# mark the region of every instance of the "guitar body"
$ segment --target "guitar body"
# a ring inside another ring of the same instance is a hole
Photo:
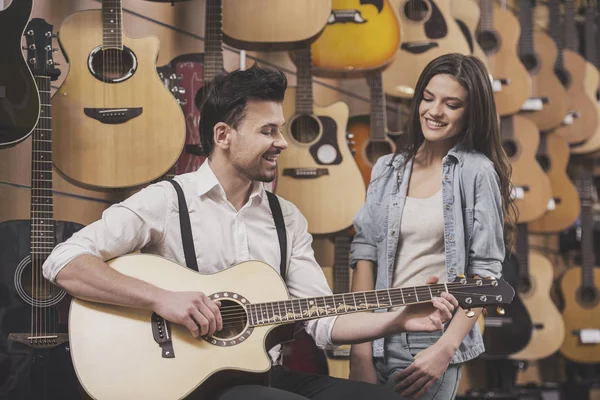
[[[583,57],[577,53],[564,48],[563,53],[565,67],[568,72],[570,81],[567,88],[567,92],[571,109],[580,115],[573,118],[572,124],[561,125],[554,132],[570,144],[581,144],[591,137],[597,129],[598,123],[598,118],[596,104],[596,95],[593,87],[589,88],[585,87],[586,82],[585,78],[589,70]]]
[[[383,0],[381,9],[374,3],[361,4],[360,0],[333,0],[330,20],[322,33],[312,45],[313,63],[315,74],[327,75],[327,73],[343,73],[347,75],[358,76],[370,70],[382,68],[389,64],[395,56],[401,41],[401,30],[397,15],[392,8],[388,0]]]
[[[314,106],[314,113],[318,118],[321,129],[319,135],[309,143],[302,143],[295,139],[291,133],[296,107],[296,88],[288,88],[285,95],[283,106],[285,118],[287,122],[283,135],[289,146],[280,156],[278,162],[277,194],[294,203],[308,220],[308,231],[313,234],[324,234],[338,232],[351,226],[354,217],[364,202],[366,190],[361,174],[346,143],[346,126],[349,111],[346,103],[338,102],[326,107]],[[313,154],[318,154],[319,146],[337,146],[338,161],[329,164],[319,163]],[[297,177],[286,175],[286,169],[327,169],[327,174],[313,178]]]
[[[0,398],[13,399],[68,399],[79,398],[79,388],[68,350],[64,344],[52,349],[33,349],[21,343],[7,340],[9,333],[31,333],[32,320],[55,321],[52,333],[66,333],[69,301],[69,296],[61,297],[64,293],[49,283],[43,287],[49,289],[43,293],[31,293],[32,280],[44,279],[36,274],[32,277],[31,260],[30,233],[31,225],[29,220],[6,221],[0,224],[0,252],[3,261],[0,270],[0,333],[0,366],[6,365],[8,370],[6,375],[0,373]],[[55,221],[55,238],[57,243],[64,241],[81,228],[78,223]],[[40,302],[43,311],[32,315],[32,301]]]
[[[546,211],[548,203],[552,196],[551,182],[536,160],[536,153],[540,140],[540,135],[535,125],[526,118],[518,115],[513,115],[513,130],[514,140],[503,137],[503,146],[507,149],[515,149],[507,152],[512,169],[511,181],[514,187],[528,188],[521,199],[517,197],[514,201],[519,213],[519,222],[528,222],[540,218]]]
[[[577,190],[567,174],[567,166],[569,159],[569,147],[562,138],[557,137],[553,134],[547,134],[545,138],[546,144],[546,151],[543,153],[538,153],[538,159],[550,181],[555,208],[546,212],[543,216],[536,220],[529,223],[529,231],[536,233],[552,233],[559,232],[569,227],[575,223],[579,217],[581,203]]]
[[[284,0],[255,0],[251,1],[223,0],[223,42],[240,49],[255,50],[288,50],[305,47],[314,40],[326,25],[332,8],[331,0],[305,0],[300,2]]]
[[[600,116],[600,102],[596,101],[596,95],[600,82],[600,75],[597,68],[592,64],[586,61],[586,68],[584,78],[584,89],[589,99],[594,99],[595,112],[597,117]],[[569,148],[573,154],[586,154],[600,150],[600,120],[591,137],[584,143],[580,145]]]
[[[534,32],[534,40],[537,57],[536,65],[532,68],[529,60],[522,61],[528,69],[532,82],[532,91],[530,97],[535,98],[543,98],[548,99],[548,102],[543,104],[543,109],[536,111],[528,111],[523,114],[533,122],[541,132],[546,132],[560,126],[569,111],[569,105],[567,92],[557,77],[554,71],[554,65],[558,54],[556,44],[550,36],[541,32]]]
[[[0,53],[2,57],[0,64],[0,148],[12,146],[27,138],[37,123],[40,111],[40,101],[35,82],[33,76],[24,59],[21,48],[22,37],[30,17],[33,5],[33,0],[14,0],[6,9],[0,12]]]
[[[530,97],[532,85],[531,79],[525,67],[518,57],[517,46],[520,36],[520,27],[519,22],[513,13],[495,4],[493,10],[493,21],[495,30],[490,37],[480,36],[478,39],[487,55],[488,63],[488,68],[494,79],[505,80],[506,84],[502,84],[501,91],[494,92],[494,97],[498,114],[503,115],[511,115],[517,113],[526,100]]]
[[[470,49],[458,25],[452,17],[450,0],[423,0],[429,10],[423,18],[415,6],[411,7],[410,0],[389,0],[400,17],[402,29],[402,43],[395,59],[383,72],[384,89],[386,94],[396,97],[412,98],[416,84],[421,73],[429,62],[441,55],[455,52],[465,54],[470,54]],[[414,12],[414,15],[407,15],[406,11]],[[419,18],[418,22],[410,18],[415,19]]]
[[[121,188],[141,185],[164,175],[176,161],[182,150],[185,138],[185,123],[182,112],[176,101],[160,80],[156,70],[156,60],[160,42],[154,37],[132,39],[123,34],[123,46],[131,49],[137,58],[137,69],[129,79],[116,83],[105,83],[93,76],[88,68],[88,59],[91,52],[102,43],[102,14],[98,9],[76,13],[66,18],[61,27],[60,38],[71,67],[65,81],[52,100],[54,131],[54,164],[62,174],[82,185],[101,188]],[[84,109],[122,109],[137,110],[142,112],[122,123],[111,117],[104,123],[85,114]]]
[[[563,356],[574,362],[583,363],[596,363],[600,362],[600,344],[582,344],[579,338],[578,331],[582,329],[600,329],[600,297],[596,290],[595,297],[591,301],[587,302],[582,301],[582,297],[586,297],[585,291],[580,290],[582,269],[579,267],[571,267],[563,275],[560,286],[565,305],[562,314],[565,325],[566,333],[564,341],[560,350]],[[593,283],[596,289],[600,287],[600,269],[594,266],[593,271]]]
[[[294,337],[294,341],[282,345],[283,359],[283,365],[293,371],[312,374],[325,375],[329,375],[328,364],[324,351],[319,349],[310,335],[304,330],[300,330]]]
[[[517,353],[511,354],[510,358],[520,360],[536,360],[550,356],[560,349],[565,336],[565,327],[560,313],[550,296],[553,280],[553,267],[549,259],[537,251],[529,250],[529,280],[527,287],[523,281],[519,286],[519,294],[531,318],[533,325],[531,340],[525,348]]]
[[[475,32],[479,23],[480,17],[480,11],[479,6],[475,0],[453,0],[451,5],[452,7],[452,14],[459,26],[469,46],[470,54],[482,61],[489,71],[489,67],[487,57],[481,48],[475,37]]]

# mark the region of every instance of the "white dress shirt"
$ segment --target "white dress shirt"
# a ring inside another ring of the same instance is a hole
[[[175,178],[184,191],[189,213],[198,266],[201,273],[215,273],[243,261],[258,260],[267,263],[279,272],[281,255],[276,229],[264,187],[259,183],[255,183],[248,202],[238,211],[227,199],[224,190],[206,161],[196,172],[180,175]],[[79,231],[68,240],[57,245],[43,265],[44,276],[54,282],[59,271],[78,255],[92,254],[106,261],[138,250],[159,255],[185,266],[185,259],[180,229],[177,193],[169,182],[160,182],[147,187],[120,203],[114,205],[103,212],[102,218]],[[296,298],[323,296],[332,294],[322,270],[315,260],[312,245],[312,237],[307,231],[307,220],[292,203],[279,197],[287,232],[287,284],[290,295]],[[308,321],[305,328],[320,348],[332,348],[331,333],[336,316]],[[274,362],[279,359],[280,346],[276,346],[269,352]]]

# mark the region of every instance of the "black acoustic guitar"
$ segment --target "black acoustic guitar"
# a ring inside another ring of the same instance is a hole
[[[40,112],[40,103],[34,79],[24,59],[21,48],[21,39],[32,11],[33,0],[13,0],[9,7],[0,13],[0,55],[0,115],[0,148],[9,147],[15,145],[28,137],[35,126]]]
[[[68,336],[67,332],[69,297],[64,291],[43,278],[42,265],[56,244],[66,239],[83,226],[75,223],[53,220],[51,103],[50,98],[51,82],[61,74],[54,65],[52,57],[52,27],[43,20],[35,18],[28,24],[27,31],[28,59],[40,92],[41,107],[39,121],[32,132],[32,160],[31,205],[30,220],[17,220],[0,223],[0,311],[0,399],[73,399],[80,398],[78,383],[67,347]]]

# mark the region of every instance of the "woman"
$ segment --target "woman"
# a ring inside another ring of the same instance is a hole
[[[406,131],[396,153],[381,157],[374,166],[365,204],[355,218],[354,225],[356,232],[351,251],[354,291],[421,285],[433,274],[442,281],[452,281],[459,275],[499,278],[506,248],[513,245],[515,213],[510,197],[510,166],[501,144],[498,122],[491,84],[484,65],[475,57],[449,53],[430,62],[418,80]],[[443,332],[399,334],[375,341],[351,346],[351,379],[382,383],[390,386],[403,395],[435,400],[454,399],[460,378],[460,365],[482,353],[484,349],[481,334],[476,324],[481,309],[475,310],[474,317],[467,317],[465,310],[459,309]]]

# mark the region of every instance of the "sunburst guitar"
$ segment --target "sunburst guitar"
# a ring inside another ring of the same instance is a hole
[[[186,130],[184,116],[177,102],[162,83],[155,66],[160,42],[154,37],[132,39],[125,35],[122,29],[122,9],[121,0],[103,0],[102,9],[78,12],[66,18],[60,29],[60,41],[70,65],[69,74],[53,99],[55,134],[55,165],[62,174],[81,185],[99,188],[123,188],[141,185],[160,177],[174,165],[183,148]]]
[[[412,98],[418,78],[425,67],[430,61],[445,53],[454,53],[471,54],[468,43],[452,15],[450,0],[390,0],[392,6],[399,16],[402,29],[402,42],[398,54],[390,66],[383,71],[384,92],[391,96],[405,98]]]
[[[322,33],[312,45],[313,63],[315,75],[340,74],[347,76],[356,76],[361,75],[370,70],[380,69],[389,64],[396,55],[401,39],[401,29],[397,15],[392,8],[388,0],[333,0],[331,13],[327,25]]]
[[[298,66],[298,88],[289,88],[286,92],[283,105],[285,119],[287,123],[282,133],[289,146],[280,156],[278,162],[278,178],[276,190],[277,194],[293,202],[307,219],[309,232],[313,234],[324,234],[338,232],[350,227],[354,217],[364,202],[366,194],[366,188],[359,170],[353,158],[347,142],[346,126],[349,112],[348,106],[341,101],[325,107],[313,106],[311,63],[311,52],[309,48],[297,52],[295,59]]]

